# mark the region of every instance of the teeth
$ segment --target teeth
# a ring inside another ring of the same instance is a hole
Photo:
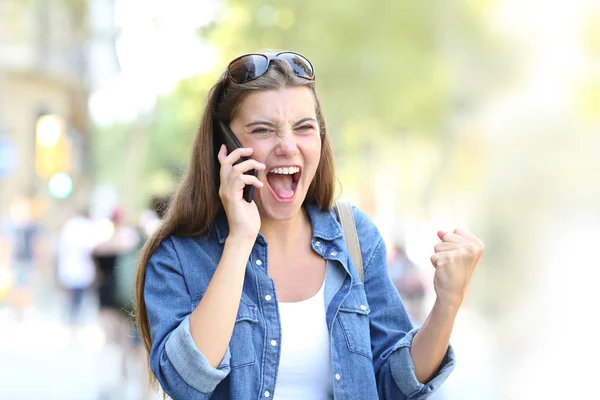
[[[270,171],[271,173],[284,174],[288,175],[297,173],[300,170],[299,167],[278,167],[280,168],[275,168]]]

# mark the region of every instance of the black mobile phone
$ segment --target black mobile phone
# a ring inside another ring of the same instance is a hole
[[[218,125],[217,130],[220,143],[218,143],[217,152],[221,144],[225,144],[227,149],[227,154],[229,154],[236,149],[243,147],[235,135],[231,130],[228,125],[218,120]],[[248,202],[252,202],[255,189],[255,185],[245,185],[243,192],[243,198]],[[252,169],[244,173],[244,174],[256,176],[258,175],[258,171],[256,169]],[[234,166],[238,164],[249,159],[249,157],[242,157],[234,163]]]

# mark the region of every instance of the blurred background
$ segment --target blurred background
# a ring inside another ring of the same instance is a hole
[[[125,312],[129,308],[136,251],[154,227],[188,163],[189,151],[207,92],[232,57],[262,49],[290,49],[304,54],[315,66],[318,88],[336,152],[339,196],[350,200],[373,218],[388,242],[391,275],[418,325],[432,303],[432,268],[429,262],[438,230],[467,226],[486,243],[487,251],[472,279],[469,294],[457,320],[452,338],[459,364],[438,395],[437,399],[489,399],[600,398],[594,387],[600,344],[593,328],[597,320],[598,245],[600,237],[600,7],[598,0],[424,0],[384,1],[333,0],[316,2],[272,0],[0,0],[0,385],[0,399],[144,399],[161,397],[146,389],[143,352]]]

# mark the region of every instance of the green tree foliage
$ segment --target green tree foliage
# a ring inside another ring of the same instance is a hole
[[[314,63],[317,74],[317,82],[334,135],[346,126],[366,120],[379,120],[382,132],[373,132],[368,129],[353,134],[356,138],[373,140],[373,135],[410,131],[433,134],[438,133],[450,106],[458,71],[449,53],[456,51],[466,52],[463,58],[485,51],[486,35],[477,22],[481,19],[474,4],[454,1],[384,1],[334,0],[315,2],[298,1],[230,0],[230,5],[213,25],[202,31],[205,35],[223,47],[226,58],[261,49],[292,49],[306,55]]]

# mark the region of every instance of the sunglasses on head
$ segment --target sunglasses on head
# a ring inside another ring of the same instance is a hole
[[[260,77],[266,73],[272,61],[276,59],[284,61],[289,64],[296,75],[307,80],[315,80],[313,65],[304,57],[297,53],[286,51],[281,53],[271,54],[253,53],[240,56],[229,63],[227,70],[229,78],[236,83],[240,84],[245,83]]]

